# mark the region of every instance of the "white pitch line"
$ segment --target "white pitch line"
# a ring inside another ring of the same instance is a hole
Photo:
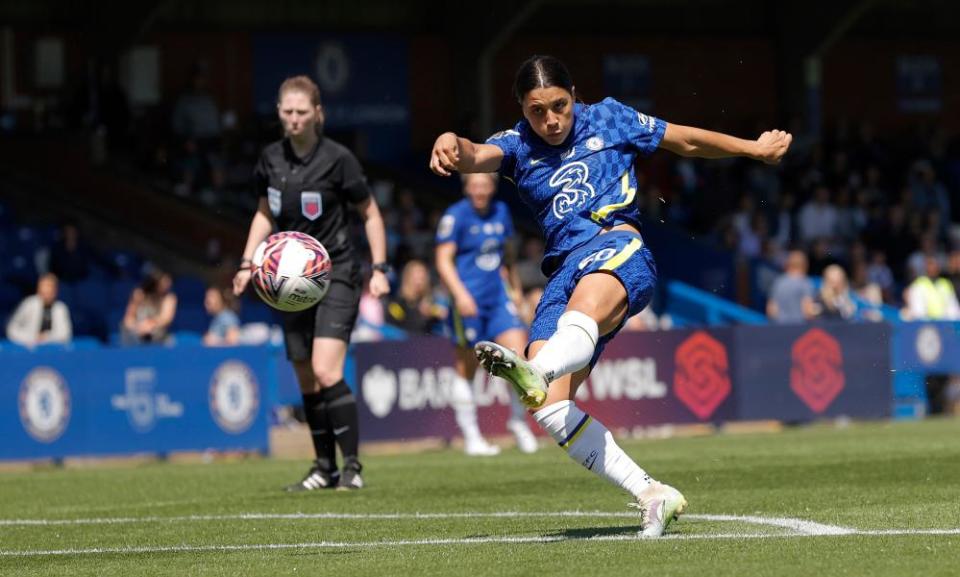
[[[124,517],[61,519],[0,519],[0,526],[17,527],[36,526],[107,525],[143,523],[167,523],[278,520],[356,520],[421,520],[499,518],[636,518],[636,514],[630,512],[572,511],[537,512],[503,511],[499,512],[416,513],[392,513],[370,514],[348,513],[243,513],[227,515],[211,515]],[[823,524],[797,518],[744,515],[688,514],[683,517],[690,520],[737,522],[790,529],[803,535],[844,535],[858,533],[854,528]]]
[[[598,542],[655,541],[659,539],[642,540],[633,534],[601,535],[589,537],[545,536],[489,537],[406,540],[396,540],[361,542],[325,542],[248,544],[222,545],[130,547],[44,550],[0,550],[0,557],[67,556],[120,554],[184,553],[215,552],[234,552],[303,549],[397,547],[443,545],[526,544],[544,544],[571,541],[583,541]],[[954,529],[900,529],[876,531],[855,531],[845,534],[831,533],[820,535],[805,533],[780,533],[776,534],[758,533],[686,534],[668,534],[658,540],[711,540],[793,538],[852,535],[877,536],[956,535],[960,535],[960,528]]]
[[[729,515],[698,514],[685,516],[685,518],[698,520],[713,521],[735,521],[753,524],[773,526],[791,529],[800,533],[813,536],[824,535],[844,535],[853,534],[858,531],[852,528],[823,524],[796,518]]]
[[[221,515],[209,515],[122,517],[83,518],[67,519],[0,519],[0,526],[50,526],[73,525],[103,525],[164,522],[170,523],[217,521],[260,520],[423,520],[473,518],[637,518],[637,512],[568,511],[534,512],[502,511],[498,512],[424,513],[376,513],[370,514],[346,513],[244,513]]]

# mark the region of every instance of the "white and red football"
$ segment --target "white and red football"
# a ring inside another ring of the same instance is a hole
[[[280,232],[270,236],[257,247],[252,259],[252,280],[255,290],[262,300],[272,307],[282,311],[293,312],[305,310],[319,303],[324,297],[329,287],[332,264],[326,249],[312,236],[299,232]]]

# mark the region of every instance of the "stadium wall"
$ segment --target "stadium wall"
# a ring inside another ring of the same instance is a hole
[[[960,323],[824,323],[790,326],[735,326],[621,334],[610,344],[577,398],[582,406],[620,435],[662,425],[768,420],[798,423],[841,417],[864,419],[924,416],[927,399],[922,383],[928,374],[960,373]],[[220,348],[184,345],[127,349],[43,347],[34,351],[5,346],[0,357],[0,460],[12,460],[212,450],[267,451],[271,415],[275,407],[299,403],[299,390],[280,346]],[[364,441],[399,441],[460,436],[448,400],[453,373],[453,345],[440,337],[411,337],[405,340],[355,344],[344,372],[357,393]],[[474,382],[481,426],[486,434],[505,435],[510,395],[507,383],[480,373]]]

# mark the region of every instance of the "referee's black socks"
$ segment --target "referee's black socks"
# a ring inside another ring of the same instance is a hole
[[[327,405],[324,395],[321,391],[320,393],[306,393],[302,395],[306,420],[310,430],[315,450],[317,466],[326,473],[331,473],[337,469],[336,462],[336,447],[333,427],[328,416]]]
[[[344,468],[355,467],[359,470],[358,451],[359,438],[358,417],[357,407],[355,398],[345,381],[341,380],[335,384],[322,390],[325,402],[329,422],[344,459]]]

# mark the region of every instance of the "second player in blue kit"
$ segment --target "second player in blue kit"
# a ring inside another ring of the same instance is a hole
[[[486,370],[511,382],[537,421],[577,463],[631,493],[641,514],[641,536],[657,538],[686,507],[686,499],[678,490],[653,479],[620,448],[607,428],[576,405],[576,395],[607,342],[615,336],[629,317],[640,312],[650,301],[656,282],[656,268],[640,233],[640,216],[636,201],[635,159],[662,148],[683,156],[705,158],[746,157],[772,164],[778,163],[789,147],[792,136],[779,130],[767,131],[755,140],[746,140],[707,130],[665,122],[609,98],[590,105],[577,102],[572,76],[560,61],[548,56],[535,56],[520,65],[513,90],[524,117],[514,128],[496,134],[481,144],[448,132],[437,137],[430,161],[431,170],[440,175],[497,171],[516,184],[519,194],[533,212],[547,242],[541,269],[549,278],[532,323],[530,341],[524,354],[495,342],[479,342],[475,353]]]
[[[515,301],[521,289],[507,251],[514,233],[512,219],[506,204],[494,199],[498,178],[497,174],[473,174],[462,177],[465,198],[449,207],[439,222],[436,240],[436,263],[441,279],[451,294],[452,304],[448,317],[449,331],[456,346],[456,368],[458,376],[452,388],[451,399],[458,423],[464,436],[466,454],[472,455],[494,455],[500,449],[487,443],[480,432],[476,415],[476,406],[471,384],[477,368],[473,347],[481,340],[496,341],[509,348],[522,349],[527,339],[526,327],[519,317]],[[525,410],[512,394],[512,415],[507,424],[508,429],[516,436],[518,447],[525,452],[535,452],[537,444],[525,421]]]

